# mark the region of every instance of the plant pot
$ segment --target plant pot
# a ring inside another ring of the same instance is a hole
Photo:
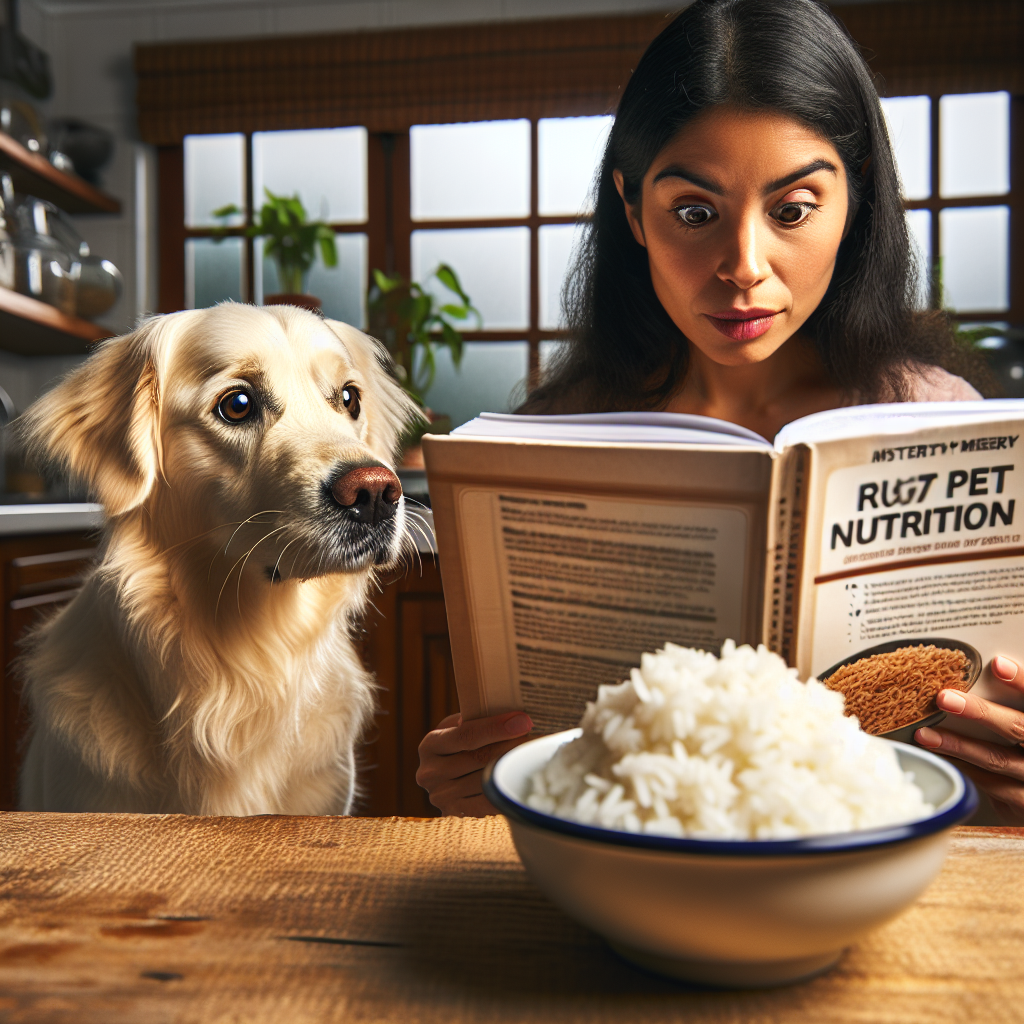
[[[278,293],[264,296],[264,305],[292,305],[316,313],[322,313],[322,300],[315,296],[299,293]]]

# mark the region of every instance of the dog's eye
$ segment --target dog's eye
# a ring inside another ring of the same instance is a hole
[[[217,407],[217,411],[222,420],[232,424],[242,422],[251,416],[255,404],[251,396],[246,391],[239,389],[230,391],[220,398]]]
[[[354,420],[357,419],[360,413],[360,395],[358,390],[353,384],[347,384],[342,390],[341,395],[344,406]]]

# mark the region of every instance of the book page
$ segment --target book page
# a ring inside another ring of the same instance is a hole
[[[656,649],[668,641],[717,651],[725,638],[741,638],[757,625],[743,622],[748,529],[748,513],[740,508],[650,500],[632,501],[516,489],[466,488],[457,497],[463,559],[472,609],[477,663],[485,668],[486,715],[521,706],[532,716],[537,732],[550,732],[575,725],[600,684],[621,681],[638,662],[642,652]]]
[[[1024,661],[1024,440],[1020,422],[929,430],[895,444],[862,442],[861,463],[827,471],[813,581],[812,636],[806,637],[810,674],[818,675],[843,659],[891,639],[947,638],[969,643],[979,651],[986,666],[996,653]],[[973,693],[1003,703],[1020,705],[1019,697],[985,670]],[[944,725],[991,739],[993,735],[948,717]]]

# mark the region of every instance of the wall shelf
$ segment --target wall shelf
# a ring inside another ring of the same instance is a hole
[[[16,192],[29,194],[48,201],[70,214],[95,213],[120,213],[121,203],[77,176],[60,171],[41,154],[32,152],[6,133],[0,132],[0,171],[10,172]]]
[[[86,354],[92,343],[112,336],[112,332],[98,325],[77,317],[66,315],[54,307],[28,296],[0,287],[0,349],[21,355],[53,355]]]

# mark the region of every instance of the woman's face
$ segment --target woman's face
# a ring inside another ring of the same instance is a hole
[[[848,198],[846,172],[837,150],[801,123],[782,114],[715,107],[693,120],[658,154],[644,178],[640,204],[625,207],[635,238],[647,249],[653,288],[665,309],[690,342],[715,363],[732,366],[756,363],[769,357],[802,326],[824,296],[834,269],[837,251],[847,228]],[[622,175],[615,170],[615,181],[622,195]]]

